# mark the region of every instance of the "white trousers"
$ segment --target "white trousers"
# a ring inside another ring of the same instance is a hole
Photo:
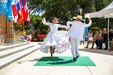
[[[79,55],[78,52],[78,48],[80,43],[79,39],[74,37],[70,37],[71,49],[71,50],[73,57],[77,57]]]

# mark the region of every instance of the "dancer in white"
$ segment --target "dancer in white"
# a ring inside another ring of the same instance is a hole
[[[88,24],[83,23],[80,21],[84,20],[81,18],[83,17],[79,15],[75,18],[74,16],[74,21],[69,21],[67,22],[67,26],[69,26],[71,24],[72,25],[70,29],[68,30],[68,34],[66,35],[70,36],[71,50],[73,56],[73,60],[76,61],[76,60],[79,56],[78,51],[78,47],[81,40],[83,40],[83,34],[85,27],[89,27],[91,25],[92,21],[90,17],[89,16],[85,16],[88,18],[89,22]]]
[[[63,25],[57,24],[58,22],[57,18],[54,17],[52,20],[52,23],[48,22],[47,23],[44,17],[42,21],[44,23],[42,24],[48,25],[50,27],[50,31],[47,35],[47,36],[44,40],[41,46],[40,45],[40,50],[45,53],[51,52],[49,53],[51,53],[51,57],[53,57],[53,54],[54,52],[61,53],[63,52],[68,49],[66,48],[69,48],[69,43],[67,46],[66,43],[70,42],[68,41],[69,37],[65,37],[66,32],[65,31],[61,33],[61,32],[58,31],[58,28],[67,28],[67,26]],[[66,45],[63,45],[63,47],[60,45],[64,44]]]

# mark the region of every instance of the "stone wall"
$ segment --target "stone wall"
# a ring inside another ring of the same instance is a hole
[[[1,32],[0,33],[0,44],[9,43],[13,43],[17,42],[18,39],[16,37],[17,34],[15,32],[13,27],[13,23],[14,22],[10,21],[7,20],[5,15],[0,15],[0,25],[1,23],[0,28]]]

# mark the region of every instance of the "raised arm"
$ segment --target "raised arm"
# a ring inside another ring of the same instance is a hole
[[[87,27],[91,26],[92,22],[92,21],[89,14],[87,14],[86,13],[85,18],[88,18],[89,22],[88,24],[85,24],[85,27]]]
[[[73,23],[72,21],[67,21],[67,30],[69,30]]]
[[[90,27],[92,23],[92,22],[91,18],[88,18],[89,22],[90,23],[83,25],[86,27]]]
[[[64,25],[59,24],[59,28],[63,28],[67,29],[67,27],[68,26]]]
[[[52,24],[50,22],[46,22],[46,19],[44,18],[43,17],[42,22],[44,25],[48,25],[48,26]]]

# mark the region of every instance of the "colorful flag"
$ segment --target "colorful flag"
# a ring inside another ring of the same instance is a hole
[[[18,23],[23,23],[24,21],[25,20],[29,22],[30,22],[29,13],[26,0],[0,0],[0,7],[1,11],[0,9],[0,14],[7,15],[7,19],[9,20],[13,20]]]
[[[20,23],[20,19],[22,19],[22,13],[20,4],[19,0],[13,0],[12,5],[13,14],[14,18],[14,21]]]
[[[29,23],[30,21],[29,14],[29,10],[28,9],[26,0],[20,0],[20,3],[22,10],[24,20],[28,21]]]

